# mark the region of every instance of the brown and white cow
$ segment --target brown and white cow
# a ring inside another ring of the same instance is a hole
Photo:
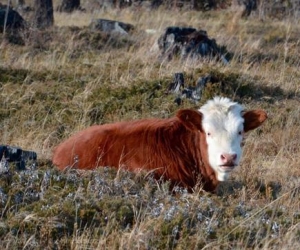
[[[177,184],[192,190],[200,179],[205,191],[214,191],[220,181],[225,181],[233,169],[239,164],[242,152],[241,145],[244,133],[259,127],[267,119],[267,114],[262,110],[256,110],[244,111],[242,106],[228,98],[216,97],[197,110],[187,109],[178,110],[176,116],[166,119],[148,119],[102,125],[96,125],[79,132],[60,144],[54,151],[53,163],[61,169],[71,168],[86,169],[93,169],[100,166],[110,166],[119,168],[123,167],[131,171],[144,170],[154,172],[156,177],[170,180],[172,184]]]

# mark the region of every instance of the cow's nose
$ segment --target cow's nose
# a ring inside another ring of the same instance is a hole
[[[221,155],[221,161],[223,165],[234,165],[234,163],[237,158],[237,154],[230,154],[224,153],[222,154]]]

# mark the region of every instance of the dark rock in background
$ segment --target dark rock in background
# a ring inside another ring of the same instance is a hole
[[[76,10],[78,10],[83,11],[84,9],[83,10],[80,4],[80,0],[62,0],[62,3],[57,7],[57,11],[62,12],[70,13]]]
[[[228,64],[228,59],[222,54],[227,51],[222,47],[218,46],[215,40],[209,38],[206,31],[202,30],[196,30],[195,28],[187,27],[168,27],[158,40],[158,45],[161,52],[161,56],[170,59],[177,55],[179,55],[181,59],[191,58],[196,59],[203,57],[215,58],[224,62],[222,63]]]
[[[0,29],[2,33],[5,30],[18,30],[22,29],[26,27],[26,23],[22,16],[16,11],[12,8],[5,5],[1,5],[0,3]]]
[[[201,99],[203,91],[208,83],[214,83],[218,82],[218,79],[210,75],[207,75],[203,77],[199,77],[197,81],[195,86],[189,86],[185,87],[184,82],[184,77],[183,73],[175,73],[173,82],[170,83],[165,93],[168,94],[176,94],[177,96],[174,102],[181,106],[183,99],[188,99],[192,101],[197,102]]]

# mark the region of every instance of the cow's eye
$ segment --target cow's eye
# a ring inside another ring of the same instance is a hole
[[[211,136],[211,133],[209,132],[207,132],[207,136]]]
[[[238,134],[241,135],[242,135],[242,131],[239,131]]]

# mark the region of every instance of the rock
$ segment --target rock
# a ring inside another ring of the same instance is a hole
[[[158,41],[158,45],[160,50],[163,55],[167,55],[171,57],[174,55],[172,54],[178,53],[182,48],[186,36],[191,34],[197,30],[193,28],[181,27],[167,27],[164,33],[159,37]]]
[[[185,98],[190,99],[194,101],[198,101],[201,99],[202,95],[202,93],[207,84],[207,83],[211,82],[212,83],[218,82],[218,80],[210,75],[209,75],[202,77],[198,78],[197,82],[195,87],[191,86],[188,87],[183,90],[181,98]]]
[[[218,81],[218,79],[210,75],[205,76],[203,77],[199,77],[196,83],[196,86],[191,86],[185,87],[184,84],[184,78],[183,73],[175,73],[173,82],[171,82],[168,88],[165,93],[168,94],[172,93],[177,95],[176,99],[173,101],[179,105],[183,104],[182,103],[183,99],[188,99],[192,101],[197,102],[201,99],[202,95],[202,93],[208,82],[213,83],[219,82]]]
[[[170,84],[166,92],[165,92],[166,94],[170,93],[174,93],[178,94],[183,87],[184,89],[184,78],[183,73],[175,73],[174,77],[174,81],[171,83]]]
[[[196,59],[203,57],[207,57],[216,58],[222,60],[227,65],[228,61],[222,53],[222,48],[218,46],[215,40],[209,38],[206,31],[202,30],[196,30],[195,28],[187,27],[168,27],[158,40],[158,45],[161,52],[161,56],[171,59],[176,55],[180,55],[180,58],[183,59],[189,58]]]
[[[8,7],[5,5],[0,5],[0,26],[1,32],[4,32],[4,26],[6,30],[17,30],[22,29],[26,27],[26,23],[25,21],[19,13],[10,7]]]
[[[6,145],[0,145],[0,160],[4,163],[16,163],[16,166],[18,170],[26,170],[26,163],[30,161],[32,161],[34,165],[37,159],[37,155],[36,152],[23,150],[19,147],[10,146]],[[3,164],[3,165],[7,166],[4,164]]]
[[[93,30],[97,30],[108,33],[117,33],[126,35],[135,28],[134,27],[134,26],[130,24],[122,22],[112,20],[102,19],[93,19],[90,24],[89,27]]]

